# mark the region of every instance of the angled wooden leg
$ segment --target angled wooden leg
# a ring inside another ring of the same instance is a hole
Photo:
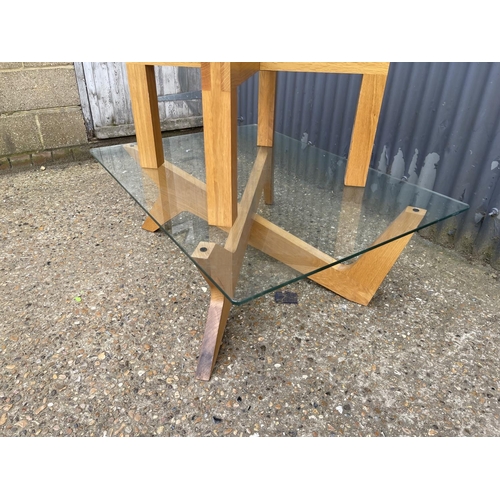
[[[372,152],[375,135],[377,128],[387,77],[387,74],[367,74],[363,75],[358,104],[351,141],[345,177],[345,185],[362,187],[365,186]]]
[[[389,226],[371,246],[382,245],[361,255],[357,261],[351,265],[340,264],[310,275],[310,279],[351,301],[364,305],[368,304],[382,282],[413,235],[412,231],[417,227],[425,215],[426,210],[408,206]],[[313,273],[316,269],[335,263],[334,259],[261,217],[255,214],[249,244],[302,273]],[[390,240],[408,232],[411,233],[392,241]]]
[[[224,247],[211,242],[200,242],[191,256],[205,272],[204,276],[211,288],[211,300],[201,354],[196,376],[203,380],[208,380],[214,366],[227,319],[230,306],[230,302],[211,281],[215,281],[230,297],[234,297],[234,295],[250,233],[253,222],[253,217],[262,194],[266,168],[268,165],[270,148],[261,147],[258,152],[256,160],[238,208],[238,216],[229,233]]]
[[[201,351],[196,372],[196,378],[206,381],[210,379],[217,357],[230,310],[231,304],[229,300],[208,280],[211,292],[211,297],[207,320],[204,334],[202,342]]]
[[[365,253],[352,265],[339,265],[311,275],[310,279],[344,297],[359,304],[367,305],[413,235],[411,233]],[[259,216],[254,216],[253,230],[250,237],[250,244],[302,272],[312,271],[320,265],[326,265],[336,262],[332,258],[311,247],[299,239],[275,226]],[[202,380],[209,380],[217,357],[231,305],[230,301],[207,279],[211,289],[211,301],[196,376]],[[192,257],[196,260],[206,257],[208,263],[214,265],[213,269],[207,268],[213,277],[217,268],[221,270],[217,281],[224,289],[231,288],[235,276],[231,272],[231,263],[226,267],[222,266],[221,262],[227,262],[231,254],[225,249],[213,243],[204,243],[205,247],[198,247]],[[425,215],[425,210],[408,207],[373,244],[380,244],[416,227]]]
[[[200,242],[191,257],[195,260],[211,279],[216,281],[229,296],[234,296],[234,291],[236,287],[254,219],[258,204],[262,194],[266,168],[268,165],[270,148],[260,147],[246,187],[238,207],[238,217],[229,232],[224,247],[212,242]]]
[[[362,305],[368,305],[383,281],[414,234],[413,232],[362,254],[354,264],[336,266],[310,276],[310,279],[346,298]],[[426,210],[407,207],[374,243],[374,245],[387,241],[398,235],[415,229],[425,215]],[[345,288],[339,288],[345,286],[342,282],[342,275],[349,286]]]

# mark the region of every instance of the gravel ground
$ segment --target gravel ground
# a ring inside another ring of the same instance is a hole
[[[299,304],[275,304],[272,294],[232,309],[215,370],[209,383],[196,380],[194,376],[209,299],[206,284],[196,269],[166,236],[140,230],[144,214],[103,168],[93,162],[0,175],[0,436],[500,436],[500,346],[499,273],[415,235],[367,308],[353,304],[307,280],[287,288],[298,294]]]

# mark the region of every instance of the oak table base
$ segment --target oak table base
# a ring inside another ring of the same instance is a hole
[[[374,243],[351,264],[336,263],[334,259],[256,213],[261,197],[267,205],[274,202],[273,148],[277,75],[280,71],[302,71],[362,74],[362,81],[344,180],[345,186],[355,190],[365,185],[389,67],[387,63],[126,63],[138,146],[125,144],[125,148],[157,186],[159,194],[142,227],[151,232],[183,212],[189,212],[228,233],[224,246],[208,241],[200,241],[191,257],[199,266],[210,287],[211,297],[196,375],[198,379],[209,380],[215,365],[229,313],[246,249],[249,245],[294,269],[319,284],[351,301],[364,305],[368,304],[426,214],[426,209],[409,206],[405,208]],[[165,160],[161,135],[154,70],[155,65],[200,67],[204,122],[205,183]],[[241,200],[237,203],[237,86],[259,71],[259,88],[257,156]],[[343,216],[356,219],[356,208]],[[349,234],[344,239],[349,246]]]

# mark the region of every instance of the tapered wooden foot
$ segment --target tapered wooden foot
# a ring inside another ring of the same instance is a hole
[[[211,298],[206,325],[200,355],[196,372],[196,378],[207,382],[210,378],[217,358],[228,317],[231,304],[229,300],[214,286],[209,283],[211,291]]]
[[[348,299],[362,305],[368,305],[383,281],[412,237],[414,232],[385,244],[361,255],[355,263],[348,265],[338,265],[310,276],[310,279]],[[417,226],[425,215],[426,210],[408,207],[389,227],[377,240],[374,245],[387,241],[405,231],[411,231]]]
[[[363,305],[367,305],[413,235],[412,231],[417,227],[425,215],[426,210],[408,206],[389,226],[373,244],[374,249],[364,253],[353,265],[346,265],[340,264],[315,273],[316,269],[333,264],[334,259],[261,217],[257,215],[254,218],[249,244],[302,273],[312,273],[308,277],[312,280],[349,300]],[[397,236],[407,233],[403,238]]]
[[[144,222],[141,227],[145,230],[151,232],[156,232],[160,227],[151,217],[147,216]]]

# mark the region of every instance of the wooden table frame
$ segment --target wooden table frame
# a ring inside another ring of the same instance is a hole
[[[232,302],[219,289],[233,296],[246,248],[249,244],[304,274],[335,263],[334,259],[256,214],[257,206],[263,194],[266,204],[273,204],[273,170],[272,161],[275,113],[276,77],[278,71],[292,71],[338,73],[354,73],[363,75],[344,182],[347,187],[344,194],[359,199],[359,189],[365,185],[390,63],[186,63],[149,62],[145,63],[126,63],[138,146],[129,145],[125,147],[158,186],[160,195],[142,226],[146,230],[153,231],[182,211],[189,211],[228,232],[225,246],[201,241],[191,257],[206,271],[205,278],[210,286],[211,300],[196,375],[200,380],[209,380],[214,367]],[[206,179],[204,183],[165,161],[163,149],[154,71],[154,65],[201,67]],[[425,210],[408,206],[373,244],[378,247],[362,255],[351,265],[340,264],[309,275],[310,279],[346,298],[360,304],[367,305],[413,234],[382,243],[414,230],[425,215]],[[257,156],[241,201],[237,203],[237,86],[258,71],[259,76]]]

